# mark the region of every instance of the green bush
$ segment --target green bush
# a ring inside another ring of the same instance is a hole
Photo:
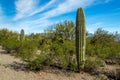
[[[8,51],[6,52],[10,53],[12,50],[17,52],[17,51],[19,47],[18,37],[18,33],[16,32],[10,31],[7,29],[1,29],[0,32],[0,43],[2,47],[6,50]]]
[[[70,55],[71,57],[72,59],[72,57],[75,53],[75,48],[73,42],[69,41],[67,41],[63,43],[59,42],[60,41],[56,41],[54,42],[53,43],[50,48],[51,50],[51,54],[53,58],[52,61],[54,62],[52,63],[59,64],[59,66],[61,66],[63,68],[67,68],[68,66],[72,66],[76,65],[73,63],[75,63],[75,59],[73,62],[71,58],[70,60]],[[72,65],[69,65],[70,64]]]
[[[20,47],[18,51],[18,52],[17,56],[21,57],[22,60],[25,60],[30,61],[34,59],[36,55],[37,49],[37,44],[33,41],[25,41],[25,40],[21,42]]]
[[[7,50],[8,53],[12,53],[10,52],[13,51],[17,52],[20,46],[20,45],[19,41],[11,39],[7,39],[9,40],[4,40],[2,43],[3,49]]]
[[[105,66],[105,62],[98,58],[93,57],[89,57],[86,59],[85,66],[85,71],[91,72],[95,72],[99,67],[101,67]]]
[[[52,63],[51,62],[48,58],[48,55],[47,55],[43,53],[41,53],[37,58],[33,60],[28,63],[28,67],[32,70],[39,70],[43,69],[44,66],[48,66]]]

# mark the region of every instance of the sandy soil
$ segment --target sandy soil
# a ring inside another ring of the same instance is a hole
[[[19,60],[21,59],[15,58],[16,57],[9,55],[11,54],[7,54],[3,53],[5,52],[4,50],[0,50],[0,80],[93,80],[94,77],[87,73],[74,73],[70,72],[72,73],[68,72],[70,73],[63,71],[61,71],[57,69],[43,70],[38,72],[28,71],[23,67],[25,67],[23,62],[21,61]]]

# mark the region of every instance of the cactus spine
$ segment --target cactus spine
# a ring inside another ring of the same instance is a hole
[[[20,40],[23,41],[25,37],[24,34],[24,29],[21,29],[20,36]]]
[[[85,58],[85,54],[86,40],[86,30],[85,21],[85,17],[84,12],[82,8],[78,8],[77,12],[76,21],[76,52],[77,64],[77,68],[79,72],[81,68],[82,70],[84,68]]]

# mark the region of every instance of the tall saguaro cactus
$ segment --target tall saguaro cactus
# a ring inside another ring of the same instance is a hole
[[[23,41],[25,37],[24,34],[24,29],[21,29],[20,36],[20,40]]]
[[[76,21],[76,51],[77,65],[78,71],[81,71],[79,70],[84,68],[85,59],[85,55],[86,41],[86,30],[85,21],[85,17],[84,12],[82,8],[78,8],[77,12]]]

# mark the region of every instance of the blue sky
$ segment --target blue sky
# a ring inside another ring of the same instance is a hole
[[[48,27],[59,22],[61,22],[65,20],[71,20],[75,22],[76,18],[76,11],[78,7],[83,7],[86,17],[86,23],[87,31],[92,33],[98,28],[102,28],[111,32],[113,32],[118,31],[120,34],[120,0],[0,0],[0,28],[7,28],[14,31],[18,31],[18,32],[22,29],[24,29],[27,34],[34,32],[37,33],[42,32]]]

